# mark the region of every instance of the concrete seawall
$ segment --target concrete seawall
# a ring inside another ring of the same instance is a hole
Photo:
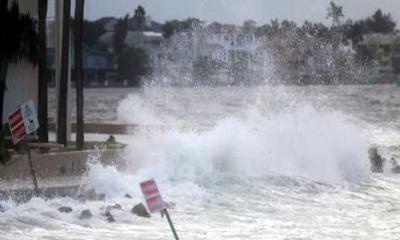
[[[76,197],[82,181],[82,174],[86,171],[88,160],[94,158],[105,165],[111,165],[124,166],[124,161],[121,155],[121,149],[117,150],[108,149],[99,151],[90,150],[82,151],[61,152],[42,154],[32,154],[32,160],[37,174],[40,191],[40,195],[45,198],[64,197]],[[0,200],[9,199],[19,202],[28,201],[33,195],[33,187],[28,160],[26,155],[15,155],[9,165],[0,167]]]
[[[93,150],[64,152],[59,152],[43,154],[32,154],[33,164],[39,178],[58,177],[73,175],[79,175],[85,172],[87,160],[92,156],[98,156],[99,161],[106,165],[115,164],[122,164],[121,155],[120,157],[121,150],[114,150],[108,149],[106,150],[101,150],[97,151]],[[30,172],[27,155],[14,155],[9,165],[0,167],[0,179],[6,179],[25,178],[30,176]]]

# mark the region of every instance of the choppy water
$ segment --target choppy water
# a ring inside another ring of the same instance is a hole
[[[128,147],[125,154],[129,161],[124,171],[93,164],[84,182],[107,195],[106,202],[81,203],[70,199],[57,199],[49,201],[35,199],[25,204],[18,205],[8,202],[1,203],[7,210],[0,214],[0,239],[172,239],[166,220],[156,215],[149,219],[142,219],[134,216],[129,212],[132,205],[142,200],[138,182],[149,177],[156,179],[166,201],[173,201],[177,206],[170,211],[181,239],[399,239],[400,229],[400,177],[391,173],[388,165],[383,174],[370,174],[367,150],[370,145],[377,145],[386,158],[395,157],[400,158],[400,88],[390,85],[378,86],[343,86],[232,88],[150,88],[140,91],[129,89],[86,89],[86,120],[96,122],[126,122],[168,126],[168,130],[144,129],[127,138]],[[113,210],[116,223],[108,223],[101,214],[103,206],[116,202],[123,206],[123,211]],[[95,216],[90,220],[78,220],[79,210],[90,208]],[[69,205],[75,209],[71,214],[58,213],[57,208],[62,205]],[[129,192],[135,199],[127,199],[122,196]]]

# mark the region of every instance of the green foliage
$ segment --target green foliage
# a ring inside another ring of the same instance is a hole
[[[118,20],[118,21],[115,27],[113,38],[113,46],[114,52],[118,58],[119,56],[126,47],[125,43],[125,39],[127,34],[128,28],[129,15],[127,15],[123,18]]]
[[[393,20],[390,14],[383,14],[383,13],[379,8],[374,14],[373,16],[366,19],[365,22],[367,28],[370,32],[381,33],[390,33],[394,32],[396,25],[396,24]]]
[[[120,80],[127,80],[129,85],[134,86],[138,86],[141,84],[140,77],[149,73],[150,69],[148,65],[148,57],[144,49],[138,48],[130,48],[122,52],[118,59],[118,72]]]
[[[143,7],[139,5],[135,10],[133,18],[134,26],[134,30],[143,30],[145,26],[145,15],[146,13]]]
[[[203,22],[198,19],[194,18],[188,18],[188,19],[181,21],[177,20],[167,21],[165,23],[162,27],[163,34],[165,38],[169,38],[171,36],[175,33],[183,31],[187,31],[192,29],[197,26],[199,26],[203,24]]]
[[[6,0],[1,2],[0,7],[0,61],[16,62],[22,59],[26,59],[33,63],[37,63],[38,43],[38,37],[36,31],[36,21],[28,14],[20,14],[18,5],[16,1],[12,1],[10,8],[8,8],[8,1]]]
[[[341,6],[336,5],[335,2],[331,1],[330,4],[330,5],[327,10],[328,11],[327,15],[327,19],[331,18],[332,20],[332,26],[336,26],[340,25],[340,21],[344,16],[343,11],[343,7]]]
[[[90,46],[94,46],[96,44],[99,37],[106,32],[104,28],[104,24],[99,21],[94,21],[84,20],[83,23],[83,30],[84,28],[83,37],[83,41]]]

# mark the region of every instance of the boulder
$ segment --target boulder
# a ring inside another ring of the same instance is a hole
[[[70,207],[66,206],[61,206],[63,207],[59,207],[58,210],[59,212],[64,213],[69,213],[73,211],[74,210]]]
[[[142,203],[140,203],[136,205],[132,208],[131,213],[132,211],[132,213],[137,215],[137,216],[149,218],[150,216],[150,215],[145,207]]]
[[[80,214],[79,219],[83,220],[85,219],[89,219],[93,216],[90,210],[88,209],[84,209],[86,210],[82,210]]]
[[[400,166],[396,160],[397,159],[391,158],[392,168],[391,167],[391,172],[394,174],[399,174],[400,172]]]
[[[378,152],[377,148],[375,147],[371,147],[368,152],[371,164],[371,171],[375,173],[382,173],[385,160]]]
[[[115,222],[115,218],[114,217],[111,213],[110,211],[106,211],[104,215],[106,218],[108,222]]]

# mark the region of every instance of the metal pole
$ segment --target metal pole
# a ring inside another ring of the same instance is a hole
[[[175,238],[175,240],[179,240],[178,236],[175,230],[174,226],[167,210],[168,209],[164,209],[163,211],[166,216],[167,219],[171,229]]]
[[[33,181],[35,194],[36,194],[36,197],[39,197],[39,191],[38,184],[36,176],[36,172],[34,168],[31,156],[31,153],[29,144],[26,144],[26,148],[28,157],[29,167],[30,165],[31,176]]]

